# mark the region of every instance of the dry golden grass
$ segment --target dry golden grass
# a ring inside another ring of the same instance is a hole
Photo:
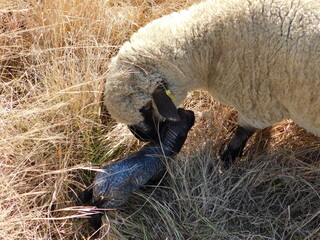
[[[117,159],[139,148],[140,144],[129,133],[124,126],[117,125],[105,116],[100,105],[103,83],[109,60],[116,53],[118,48],[137,29],[153,19],[190,5],[197,1],[185,0],[123,0],[119,1],[85,0],[64,1],[0,0],[0,157],[0,239],[94,239],[94,232],[83,217],[89,213],[84,207],[75,207],[78,193],[91,183],[94,173],[91,169],[113,159]],[[133,198],[121,211],[107,213],[101,233],[107,239],[320,239],[320,140],[287,121],[283,122],[256,134],[251,141],[241,162],[222,175],[217,174],[214,167],[218,151],[231,135],[235,124],[236,114],[232,109],[216,103],[202,92],[196,92],[185,102],[185,107],[196,111],[197,121],[179,158],[168,166],[169,173],[163,186],[136,193]]]

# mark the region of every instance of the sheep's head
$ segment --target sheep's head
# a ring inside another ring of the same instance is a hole
[[[160,74],[149,74],[139,69],[133,72],[131,67],[131,72],[127,69],[114,73],[110,73],[105,85],[105,90],[104,103],[111,116],[118,121],[128,125],[130,129],[137,138],[143,141],[148,141],[158,139],[158,130],[161,129],[163,121],[166,119],[173,121],[179,121],[180,119],[177,109],[171,98],[167,87],[164,83],[163,78]]]
[[[143,121],[137,124],[129,125],[129,128],[134,135],[136,137],[140,140],[145,141],[153,140],[159,138],[158,132],[163,126],[166,119],[173,121],[180,121],[180,117],[177,109],[163,86],[158,86],[155,90],[152,96],[152,102],[147,105],[148,106],[143,107],[140,111],[143,117]]]

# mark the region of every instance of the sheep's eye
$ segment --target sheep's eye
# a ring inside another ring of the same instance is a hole
[[[153,104],[149,103],[143,107],[140,111],[143,113],[151,109],[152,105]]]
[[[96,205],[101,205],[102,204],[106,201],[106,197],[103,195],[99,195],[96,201],[95,202]]]

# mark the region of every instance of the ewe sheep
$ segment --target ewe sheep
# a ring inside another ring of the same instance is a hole
[[[320,136],[320,1],[314,0],[207,0],[186,10],[171,14],[151,22],[137,32],[121,48],[110,64],[106,82],[104,103],[113,118],[128,125],[140,139],[147,140],[157,137],[154,121],[162,118],[179,119],[175,107],[183,101],[189,91],[200,89],[206,90],[219,102],[236,107],[239,113],[238,121],[240,125],[226,150],[222,155],[222,159],[228,163],[240,155],[247,140],[257,128],[265,128],[286,118],[290,118],[311,133]],[[168,89],[174,97],[168,96]]]

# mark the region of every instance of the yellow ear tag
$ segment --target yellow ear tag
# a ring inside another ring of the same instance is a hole
[[[174,97],[169,89],[167,90],[166,91],[167,96],[169,96],[172,101],[175,101],[175,97]]]

